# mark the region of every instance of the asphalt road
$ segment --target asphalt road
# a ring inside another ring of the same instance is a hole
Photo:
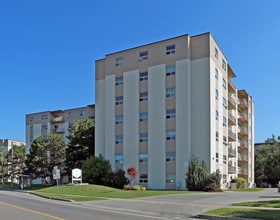
[[[226,206],[236,202],[247,201],[267,200],[280,199],[280,195],[275,188],[265,190],[265,191],[240,193],[236,192],[213,193],[191,194],[184,195],[182,194],[177,195],[159,196],[129,200],[117,199],[104,200],[85,202],[70,202],[51,200],[35,196],[27,193],[7,191],[0,191],[0,219],[7,220],[89,220],[107,220],[111,219],[118,220],[142,220],[153,219],[176,220],[193,219],[193,217],[208,210]]]

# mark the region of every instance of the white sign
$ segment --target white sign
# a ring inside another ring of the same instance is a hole
[[[53,179],[57,180],[60,179],[60,170],[58,169],[54,169],[53,172]]]
[[[78,181],[78,182],[82,183],[82,170],[77,168],[76,168],[72,170],[72,183],[73,185],[74,181]]]

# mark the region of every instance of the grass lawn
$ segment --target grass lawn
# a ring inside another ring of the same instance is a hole
[[[280,211],[278,210],[267,210],[261,209],[243,208],[221,208],[219,209],[211,210],[205,213],[206,215],[223,216],[239,217],[248,218],[260,219],[273,220],[279,220],[280,218]]]
[[[90,185],[62,185],[58,186],[43,187],[39,189],[30,190],[35,194],[53,198],[70,199],[76,201],[82,201],[97,200],[109,198],[134,199],[132,198],[155,196],[162,195],[179,194],[196,193],[200,192],[180,191],[154,190],[124,190],[116,189],[108,187],[98,185],[94,185],[88,184]]]

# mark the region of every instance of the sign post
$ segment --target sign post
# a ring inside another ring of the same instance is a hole
[[[60,171],[57,167],[56,165],[53,170],[53,179],[55,179],[57,184],[57,190],[59,194],[58,180],[60,179]]]

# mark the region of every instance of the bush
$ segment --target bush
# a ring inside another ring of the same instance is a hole
[[[134,185],[136,186],[130,185],[125,185],[123,189],[126,190],[138,190],[136,191],[146,190],[146,187],[139,185]]]
[[[235,178],[231,180],[231,183],[236,183],[236,187],[239,188],[245,188],[246,184],[246,180],[244,178],[240,177],[236,178]]]
[[[121,169],[119,169],[115,172],[109,172],[107,176],[102,179],[103,185],[112,187],[114,188],[123,189],[124,185],[128,184],[129,182],[129,181],[125,176],[125,171]]]
[[[219,171],[218,170],[215,172],[210,174],[204,162],[200,162],[198,158],[197,157],[193,157],[190,164],[186,182],[187,186],[190,191],[198,191],[196,190],[203,191],[209,191],[207,192],[214,191],[219,191],[220,189],[221,175]]]

